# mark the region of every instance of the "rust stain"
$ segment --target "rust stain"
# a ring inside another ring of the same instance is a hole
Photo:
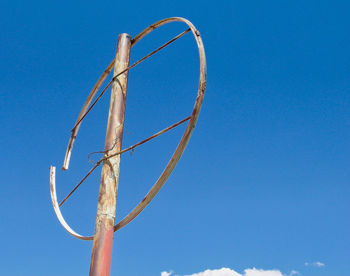
[[[90,276],[109,276],[111,259],[115,218],[120,164],[120,155],[115,155],[112,157],[104,160],[102,168],[100,189],[97,210],[95,231],[90,268]],[[125,72],[113,81],[112,87],[105,145],[105,158],[121,150],[124,122],[125,102],[127,86],[127,80],[128,72]],[[114,76],[126,69],[129,64],[129,60],[131,44],[131,37],[126,34],[120,34],[118,40],[116,58],[114,69]]]

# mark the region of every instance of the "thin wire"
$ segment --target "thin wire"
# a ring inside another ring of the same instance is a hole
[[[164,129],[145,139],[127,148],[116,153],[110,155],[101,159],[103,161],[120,154],[133,150],[137,147],[157,137],[166,132],[191,119],[192,116],[189,116],[184,119]]]
[[[84,114],[74,126],[71,131],[74,132],[75,129],[81,122],[91,110],[94,106],[99,100],[116,78],[121,75],[128,71],[132,68],[134,67],[162,49],[184,35],[191,30],[190,29],[189,27],[188,29],[178,35],[147,55],[142,58],[134,63],[130,66],[123,70],[112,78],[111,80],[99,95],[96,99],[90,106]]]
[[[86,179],[102,162],[106,161],[110,158],[135,149],[137,147],[153,139],[170,130],[187,121],[191,119],[192,115],[164,129],[145,139],[129,147],[111,155],[106,157],[101,158],[90,170],[82,179],[73,189],[59,204],[60,207],[77,189]],[[105,152],[98,152],[101,153],[107,153]]]
[[[101,160],[97,162],[83,178],[74,188],[61,202],[60,204],[59,202],[59,206],[61,206],[75,191],[86,179],[100,164],[101,162]]]

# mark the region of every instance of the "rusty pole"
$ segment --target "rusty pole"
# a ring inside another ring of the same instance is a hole
[[[116,203],[118,187],[120,160],[120,155],[116,155],[104,161],[102,169],[101,180],[98,203],[96,220],[95,233],[93,241],[93,245],[90,269],[90,276],[110,276],[110,270],[111,258],[116,208]],[[122,142],[127,84],[128,71],[121,75],[113,82],[108,120],[105,145],[106,157],[114,154],[120,151]],[[118,40],[116,56],[116,60],[114,68],[114,76],[126,69],[129,64],[129,60],[131,44],[131,37],[125,33],[119,35]]]

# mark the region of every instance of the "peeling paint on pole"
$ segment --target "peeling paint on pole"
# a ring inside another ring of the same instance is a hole
[[[108,276],[110,271],[112,249],[116,208],[120,163],[120,155],[118,154],[104,161],[102,171],[98,203],[95,230],[90,269],[90,276]],[[123,132],[128,72],[125,72],[116,79],[113,83],[110,104],[105,145],[105,156],[113,155],[121,150]],[[127,68],[129,64],[129,60],[131,44],[131,37],[127,34],[120,34],[118,40],[116,59],[114,70],[114,76]]]

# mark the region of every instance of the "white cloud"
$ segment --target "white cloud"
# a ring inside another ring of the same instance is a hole
[[[324,263],[317,261],[315,262],[310,263],[306,262],[303,264],[306,266],[312,266],[319,267],[323,267],[326,265]]]
[[[300,272],[293,270],[289,273],[289,275],[288,276],[300,275]]]
[[[254,269],[246,269],[244,272],[246,273],[242,276],[283,276],[283,274],[278,270],[265,270],[253,268]]]
[[[240,276],[242,275],[238,273],[233,270],[232,270],[228,268],[220,268],[222,269],[210,270],[209,269],[202,272],[197,273],[189,275],[184,275],[187,276]]]
[[[249,269],[245,269],[243,274],[241,274],[231,269],[227,268],[220,268],[222,269],[217,269],[211,270],[209,269],[202,272],[200,272],[188,275],[182,275],[184,276],[287,276],[282,274],[279,270],[266,270],[253,268]],[[181,276],[181,275],[173,274],[173,272],[169,272],[163,271],[160,276]],[[300,273],[294,270],[292,270],[288,276],[292,276],[299,275]]]

